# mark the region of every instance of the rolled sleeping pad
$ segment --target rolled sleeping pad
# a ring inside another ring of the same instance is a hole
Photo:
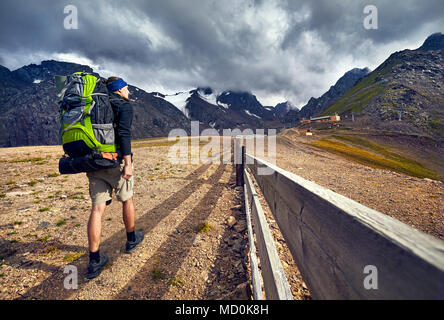
[[[86,172],[92,172],[104,169],[114,168],[120,165],[120,160],[112,160],[103,157],[102,153],[93,153],[85,156],[73,158],[71,157],[64,157],[60,158],[59,163],[59,170],[60,174],[74,174]]]

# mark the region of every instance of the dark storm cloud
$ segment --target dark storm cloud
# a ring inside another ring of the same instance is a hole
[[[377,44],[382,44],[408,37],[412,33],[418,30],[425,23],[435,23],[438,31],[444,29],[444,1],[437,0],[427,1],[408,0],[402,1],[393,1],[377,0],[371,1],[353,0],[331,1],[327,0],[305,1],[301,6],[301,1],[288,0],[280,4],[288,13],[298,12],[302,7],[307,9],[310,13],[309,18],[301,22],[295,22],[287,34],[282,47],[289,46],[293,39],[297,39],[302,31],[310,30],[315,31],[327,42],[334,46],[354,47],[358,43],[368,39],[372,40]],[[368,5],[374,5],[378,11],[378,30],[366,30],[363,26],[363,20],[367,15],[362,10]],[[339,38],[342,33],[348,36],[342,40]]]
[[[111,23],[112,17],[103,17],[99,6],[94,2],[79,2],[78,6],[75,1],[51,1],[47,0],[31,1],[22,0],[20,1],[2,1],[0,5],[0,22],[4,31],[0,35],[1,48],[12,52],[26,50],[32,51],[41,50],[48,52],[77,52],[91,59],[96,59],[101,57],[113,59],[118,59],[128,55],[131,59],[139,58],[143,60],[141,39],[136,31],[127,31],[117,28],[113,28]],[[64,20],[66,16],[63,11],[65,6],[74,3],[78,8],[79,30],[64,30]],[[115,39],[119,39],[118,43]]]
[[[0,64],[15,62],[15,67],[30,63],[37,53],[44,59],[60,52],[86,58],[107,70],[124,75],[131,82],[149,91],[160,87],[166,90],[186,89],[195,86],[211,86],[219,90],[228,89],[250,90],[264,99],[289,99],[296,104],[304,104],[312,95],[317,96],[327,90],[340,76],[351,68],[380,63],[386,52],[405,44],[417,44],[432,32],[443,31],[443,1],[383,1],[327,0],[309,1],[236,0],[218,1],[201,0],[103,1],[1,0],[0,5]],[[366,30],[363,26],[363,9],[368,3],[378,7],[378,30]],[[71,4],[78,8],[79,30],[64,30],[64,7]]]

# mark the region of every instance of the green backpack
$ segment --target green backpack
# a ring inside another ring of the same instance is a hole
[[[109,100],[108,91],[104,83],[98,78],[92,74],[80,72],[67,76],[56,76],[56,88],[58,92],[61,125],[60,128],[60,135],[65,153],[74,158],[84,156],[89,154],[93,151],[97,153],[116,153],[117,148],[115,140],[115,135],[113,122],[114,118],[113,110]]]

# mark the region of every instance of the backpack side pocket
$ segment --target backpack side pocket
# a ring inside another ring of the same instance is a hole
[[[115,135],[114,128],[112,123],[108,123],[110,124],[92,124],[93,131],[96,139],[98,140],[100,144],[114,144],[115,140]]]

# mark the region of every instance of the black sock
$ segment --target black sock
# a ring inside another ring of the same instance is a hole
[[[93,252],[90,251],[89,257],[90,255],[90,262],[94,262],[98,263],[100,260],[100,254],[99,252],[101,251],[97,250],[99,251]]]
[[[133,232],[127,232],[127,240],[131,242],[135,242],[136,238],[135,240],[135,231],[131,231]]]

